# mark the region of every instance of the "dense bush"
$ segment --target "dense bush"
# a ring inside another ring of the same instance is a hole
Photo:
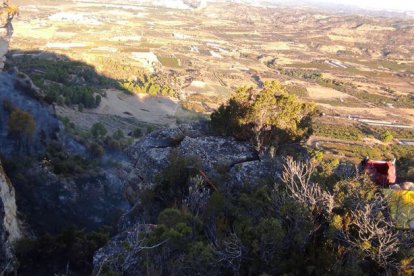
[[[47,101],[51,103],[56,103],[60,105],[82,105],[86,108],[94,108],[98,107],[104,95],[103,88],[120,87],[115,81],[98,74],[92,66],[76,61],[71,61],[60,58],[55,58],[57,60],[38,58],[27,55],[16,58],[13,61],[19,68],[23,72],[29,75],[33,81],[43,92]]]
[[[96,123],[92,126],[91,130],[92,136],[96,138],[103,137],[107,134],[107,130],[103,124],[101,123]]]
[[[32,115],[29,113],[14,107],[12,111],[8,122],[9,134],[17,139],[21,141],[30,141],[36,129],[36,123]]]
[[[142,130],[140,128],[136,128],[132,133],[132,136],[135,138],[140,138],[142,135]]]
[[[69,106],[76,104],[88,108],[94,108],[98,107],[101,101],[101,96],[97,95],[98,91],[95,87],[91,86],[65,86],[61,87],[58,85],[50,85],[46,90],[46,99],[50,102],[54,102],[61,103],[65,104]]]
[[[92,158],[94,158],[98,159],[102,157],[105,153],[105,151],[103,147],[97,143],[91,143],[89,146],[89,151],[91,155]]]
[[[94,253],[107,242],[109,236],[108,229],[102,229],[101,231],[88,233],[82,230],[77,229],[74,227],[70,227],[58,235],[54,236],[46,234],[37,239],[23,239],[17,242],[16,247],[16,254],[20,264],[19,270],[19,274],[26,275],[48,275],[65,274],[69,272],[75,273],[75,275],[89,275],[92,270],[92,262]]]
[[[380,133],[384,132],[384,128],[387,132],[388,130],[394,138],[401,139],[410,139],[414,140],[414,131],[410,130],[412,129],[398,128],[394,128],[378,127],[370,126],[370,130],[371,129],[373,133]]]
[[[125,136],[122,130],[119,129],[113,133],[113,138],[116,140],[120,140],[124,138]]]
[[[136,80],[132,81],[120,81],[123,88],[132,93],[138,93],[138,94],[142,93],[147,94],[151,96],[161,96],[178,97],[178,95],[174,89],[167,85],[159,82],[156,77],[147,74],[143,74],[138,76]]]
[[[77,174],[81,174],[86,172],[94,166],[93,162],[91,162],[85,158],[79,155],[71,155],[66,152],[62,144],[57,142],[53,142],[48,145],[47,151],[44,157],[44,165],[51,167],[54,173],[60,175],[73,176]]]
[[[380,138],[383,142],[388,143],[392,141],[393,140],[393,136],[390,131],[386,130],[388,131],[383,132],[380,136]]]
[[[277,147],[282,144],[293,142],[298,142],[308,138],[312,133],[312,119],[316,114],[316,110],[313,104],[305,103],[298,100],[295,95],[289,95],[279,82],[266,83],[264,88],[260,91],[256,91],[251,88],[240,88],[228,102],[227,104],[220,106],[218,110],[211,115],[211,122],[213,127],[218,131],[224,134],[233,136],[238,139],[252,141],[259,151],[271,147]]]
[[[256,183],[251,186],[242,186],[230,193],[220,181],[211,186],[210,181],[194,171],[189,173],[187,164],[192,162],[175,155],[170,166],[161,174],[154,189],[141,191],[141,200],[146,211],[139,216],[146,223],[155,224],[150,232],[137,230],[136,239],[125,240],[125,251],[106,260],[101,268],[105,272],[136,275],[160,274],[171,275],[324,275],[376,275],[385,273],[396,274],[400,263],[409,269],[410,257],[413,252],[409,245],[395,249],[394,245],[410,241],[398,235],[399,231],[389,225],[393,223],[379,211],[388,207],[379,190],[366,177],[343,178],[332,178],[334,167],[324,173],[327,164],[316,171],[317,163],[301,164],[288,160],[281,181]],[[374,227],[377,231],[364,235],[365,227]],[[121,261],[125,259],[134,260],[136,265],[130,266]]]

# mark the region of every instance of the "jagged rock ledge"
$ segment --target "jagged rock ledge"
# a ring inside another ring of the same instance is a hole
[[[243,141],[238,141],[231,137],[218,136],[211,130],[209,122],[201,122],[197,123],[182,125],[176,128],[165,129],[153,132],[130,147],[127,152],[133,163],[139,179],[134,182],[134,186],[128,186],[127,193],[132,204],[135,199],[133,195],[136,190],[144,187],[149,187],[154,184],[156,175],[164,169],[168,167],[171,155],[175,153],[183,157],[194,158],[199,161],[203,172],[210,178],[217,179],[225,172],[230,176],[227,185],[234,186],[247,184],[253,185],[260,179],[275,176],[274,162],[267,162],[260,159],[254,148],[250,143]]]
[[[96,252],[94,259],[95,272],[99,270],[107,260],[114,256],[128,255],[126,249],[122,246],[123,242],[144,229],[150,231],[151,226],[141,223],[144,213],[152,211],[145,210],[139,201],[138,194],[141,189],[154,187],[156,176],[170,164],[170,157],[174,154],[190,158],[195,158],[201,167],[202,172],[211,180],[230,191],[246,185],[254,185],[265,179],[275,179],[279,174],[282,162],[274,159],[270,161],[260,159],[254,148],[249,142],[239,141],[231,137],[218,136],[211,130],[209,122],[198,123],[182,125],[176,128],[158,130],[148,135],[130,147],[127,152],[135,167],[137,178],[130,182],[126,189],[126,193],[130,203],[133,207],[125,214],[118,225],[119,233],[107,245]]]

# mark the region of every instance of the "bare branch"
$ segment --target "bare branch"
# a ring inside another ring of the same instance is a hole
[[[204,184],[204,180],[202,176],[198,175],[190,179],[189,189],[189,193],[187,197],[183,200],[183,202],[192,212],[195,217],[197,217],[200,211],[207,205],[210,195],[210,189]]]
[[[218,262],[223,262],[232,269],[234,273],[238,273],[240,271],[240,267],[242,259],[242,256],[243,246],[241,241],[235,233],[232,233],[229,237],[225,239],[220,247],[221,248],[217,248],[216,253],[218,256]]]
[[[352,221],[348,227],[342,231],[344,241],[354,248],[361,250],[368,257],[384,268],[392,267],[396,265],[394,259],[392,258],[395,253],[398,252],[401,244],[399,234],[392,221],[384,216],[384,209],[386,205],[385,199],[379,196],[375,201],[367,203],[354,210],[350,211],[350,214]]]
[[[334,199],[333,195],[326,191],[322,190],[318,184],[311,182],[311,178],[315,170],[315,166],[312,162],[304,163],[295,161],[289,156],[285,161],[284,170],[282,176],[282,180],[285,185],[287,190],[291,197],[298,201],[303,207],[308,208],[311,212],[315,210],[324,211],[328,214],[331,213],[334,206]]]

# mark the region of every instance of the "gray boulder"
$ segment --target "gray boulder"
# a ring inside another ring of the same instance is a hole
[[[200,137],[209,133],[209,129],[207,123],[202,123],[198,124],[184,125],[176,128],[165,129],[156,131],[146,136],[130,147],[127,151],[127,153],[135,165],[136,172],[143,183],[153,183],[156,174],[167,167],[168,165],[169,158],[173,149],[179,147],[181,143],[186,137],[193,138]]]
[[[281,176],[281,172],[283,168],[283,163],[281,159],[276,159],[271,162],[261,161],[257,160],[248,162],[239,163],[232,167],[229,173],[229,186],[231,189],[235,189],[238,187],[252,187],[265,181],[273,181]]]
[[[214,136],[207,122],[182,125],[176,128],[166,129],[153,132],[130,147],[127,152],[133,163],[140,181],[132,183],[133,187],[126,187],[130,191],[137,191],[141,186],[149,187],[154,184],[156,175],[169,166],[171,154],[175,153],[181,156],[196,159],[199,163],[203,171],[209,178],[216,179],[225,173],[229,173],[237,179],[242,179],[248,181],[246,177],[246,170],[237,170],[233,168],[237,165],[247,168],[249,168],[250,172],[257,170],[266,176],[265,170],[269,169],[259,159],[259,157],[250,143],[246,142],[238,141],[231,137]],[[249,165],[242,165],[245,163],[249,163]]]
[[[246,142],[239,142],[230,137],[221,137],[207,136],[205,137],[196,137],[198,138],[185,137],[179,146],[178,151],[180,155],[188,157],[194,157],[201,161],[202,169],[209,175],[213,177],[222,172],[227,171],[237,164],[258,160],[258,156],[251,145]]]

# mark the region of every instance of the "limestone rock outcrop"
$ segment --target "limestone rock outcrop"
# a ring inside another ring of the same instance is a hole
[[[172,156],[176,154],[182,157],[191,158],[200,168],[200,173],[230,192],[236,190],[242,186],[252,186],[267,179],[272,180],[276,178],[282,170],[281,166],[282,162],[274,159],[271,162],[259,157],[254,148],[249,142],[239,141],[231,137],[218,136],[211,130],[209,122],[203,122],[179,126],[175,128],[159,130],[148,135],[130,147],[127,151],[135,169],[136,176],[135,180],[128,183],[126,188],[127,196],[132,208],[123,215],[118,225],[118,234],[107,245],[96,252],[94,259],[94,266],[96,272],[106,265],[107,261],[121,256],[126,259],[134,258],[123,245],[127,239],[128,240],[140,233],[151,230],[151,225],[145,224],[145,217],[151,217],[151,210],[142,205],[138,196],[141,189],[150,189],[154,187],[157,181],[157,175],[169,166]],[[134,267],[134,273],[140,268]],[[128,266],[128,262],[123,263]]]
[[[249,142],[239,141],[231,137],[218,136],[213,133],[208,122],[203,122],[199,123],[183,125],[176,128],[165,129],[153,132],[130,147],[127,152],[134,165],[138,178],[127,190],[133,193],[143,187],[150,187],[154,184],[156,176],[164,169],[168,167],[172,154],[176,154],[183,157],[194,158],[201,165],[202,173],[205,173],[209,178],[218,179],[223,173],[227,173],[231,176],[226,184],[232,187],[239,184],[250,183],[252,186],[259,179],[275,176],[274,161],[270,162],[260,159],[253,147]],[[130,202],[134,204],[134,196],[129,196]]]
[[[17,211],[14,188],[5,174],[0,162],[0,275],[3,275],[2,272],[10,273],[15,270],[16,262],[14,255],[13,245],[18,239],[22,237],[22,232],[19,221],[17,217]]]

